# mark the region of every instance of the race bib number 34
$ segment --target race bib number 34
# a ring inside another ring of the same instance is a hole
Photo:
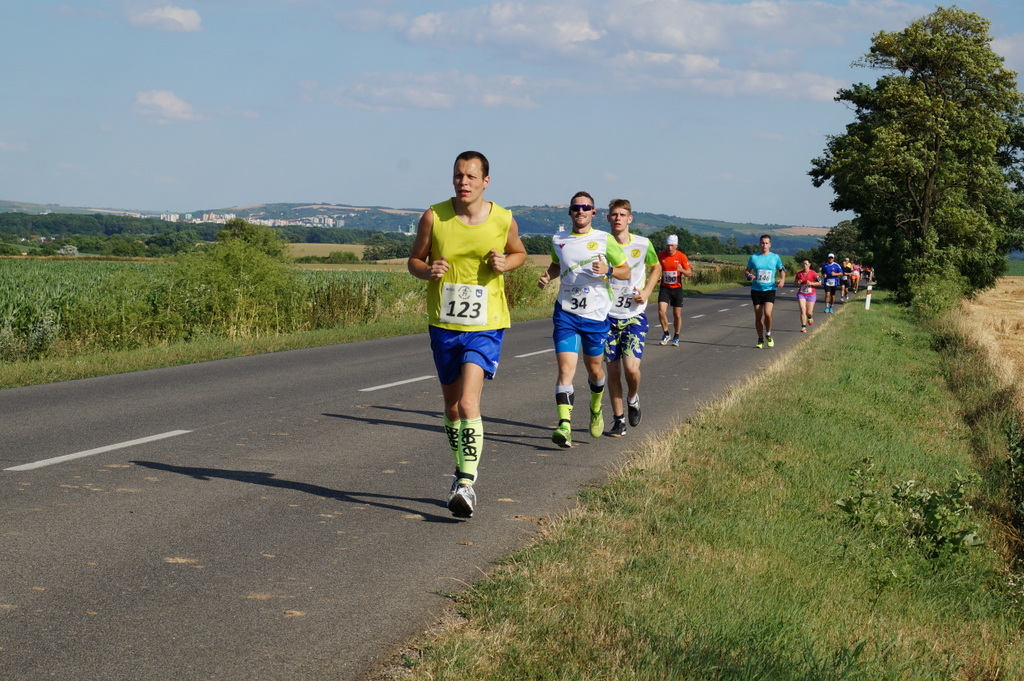
[[[443,284],[441,288],[441,304],[440,319],[441,323],[447,323],[471,326],[481,326],[487,323],[488,318],[487,309],[487,292],[484,286],[461,284]]]
[[[588,308],[592,307],[596,301],[592,301],[593,291],[591,287],[587,286],[585,287],[564,287],[560,289],[559,301],[562,309],[570,313],[583,316],[587,313]]]

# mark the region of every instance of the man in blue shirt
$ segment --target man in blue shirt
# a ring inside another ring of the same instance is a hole
[[[825,313],[833,313],[833,308],[835,299],[836,291],[839,285],[842,272],[842,267],[835,260],[835,255],[829,252],[827,262],[821,266],[820,270],[825,294]]]
[[[757,348],[763,348],[766,342],[769,348],[774,346],[772,335],[772,316],[777,288],[782,288],[785,283],[785,271],[781,258],[776,254],[770,252],[771,244],[771,237],[766,234],[760,237],[761,254],[753,254],[749,257],[746,267],[747,279],[752,281],[751,288],[751,296],[754,307],[755,319],[755,327],[758,335]],[[776,272],[781,272],[780,278],[776,279]]]

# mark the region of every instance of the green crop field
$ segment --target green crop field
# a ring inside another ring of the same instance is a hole
[[[366,323],[423,307],[423,284],[403,271],[305,271],[277,264],[264,265],[262,270],[247,271],[248,260],[215,266],[198,267],[196,263],[148,263],[0,258],[0,360],[37,359],[46,356],[69,356],[82,351],[128,349],[201,338],[246,338],[317,329],[352,323]]]

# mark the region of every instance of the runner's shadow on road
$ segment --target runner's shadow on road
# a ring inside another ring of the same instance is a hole
[[[432,432],[436,432],[438,427],[427,424],[419,424],[410,422],[351,415],[325,412],[320,415],[332,418],[345,419],[374,426],[388,426],[401,427]]]
[[[426,410],[413,410],[382,406],[376,406],[372,408],[383,409],[413,415],[422,415],[436,420],[438,424],[419,424],[406,420],[393,420],[334,413],[321,413],[327,417],[350,420],[377,426],[391,426],[409,428],[427,431],[434,433],[442,432],[442,412]],[[528,435],[524,433],[506,434],[507,429],[499,429],[500,426],[542,431],[547,430],[539,425],[485,416],[484,421],[488,429],[487,436],[494,441],[499,441],[509,444],[521,444],[520,440],[541,437]],[[510,439],[502,439],[503,434]]]
[[[554,426],[546,426],[533,423],[528,423],[484,415],[484,422],[487,440],[493,443],[498,442],[509,445],[527,445],[539,450],[551,449],[551,446],[540,446],[527,442],[532,440],[546,441],[550,444],[550,433]],[[417,414],[435,418],[440,422],[444,414],[434,411],[404,409],[390,406],[380,405],[374,408],[384,409],[407,414]],[[536,431],[537,434],[529,434],[529,431]],[[401,422],[402,425],[410,425],[406,422]],[[518,431],[513,429],[523,429]]]
[[[496,425],[497,424],[522,428],[536,429],[540,428],[536,424],[504,419],[488,415],[484,415],[484,421],[489,424]],[[417,414],[440,419],[442,418],[442,412],[438,411],[405,409],[386,405],[378,405],[373,408],[392,411],[405,414]]]
[[[348,492],[329,488],[313,484],[274,478],[274,473],[180,466],[148,461],[131,461],[135,465],[156,470],[188,476],[200,481],[209,481],[213,479],[221,479],[301,492],[346,503],[375,506],[382,509],[398,511],[404,513],[421,515],[426,522],[441,523],[456,523],[461,521],[454,518],[426,513],[417,509],[388,502],[384,500],[402,501],[442,508],[447,508],[442,501],[432,498],[411,498],[365,492]]]

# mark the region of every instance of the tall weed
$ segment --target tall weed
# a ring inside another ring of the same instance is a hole
[[[27,261],[0,259],[0,330],[0,361],[9,362],[70,356],[102,350],[126,350],[200,339],[239,339],[258,338],[388,320],[422,312],[425,306],[425,283],[403,272],[304,272],[289,267],[243,239],[226,239],[199,251],[192,252],[171,263],[130,263],[78,261]]]
[[[693,285],[719,284],[741,282],[745,280],[745,268],[740,266],[726,265],[716,265],[708,267],[697,267],[693,268],[691,277],[688,281]]]

